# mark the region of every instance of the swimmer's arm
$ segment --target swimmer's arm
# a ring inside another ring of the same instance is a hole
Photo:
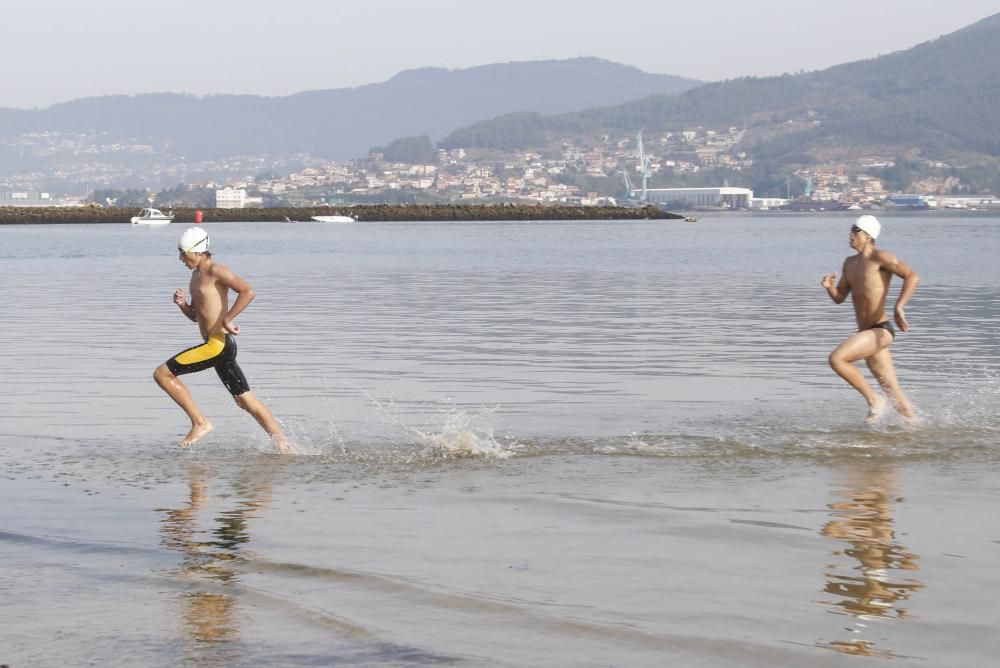
[[[187,303],[183,289],[176,289],[174,295],[174,301],[178,306],[184,315],[192,321],[197,322],[196,313],[192,305]]]
[[[843,270],[839,282],[837,282],[837,275],[835,272],[824,274],[822,284],[833,301],[838,304],[842,303],[846,298],[850,292],[850,285],[846,278],[847,271]],[[846,262],[844,268],[846,270]]]
[[[877,255],[877,260],[882,268],[903,279],[903,285],[894,310],[894,319],[902,331],[908,331],[909,327],[905,317],[904,307],[911,299],[920,281],[920,276],[914,269],[890,253],[882,251]]]
[[[223,318],[223,330],[233,334],[239,334],[239,326],[232,322],[251,302],[255,297],[255,291],[244,279],[225,267],[217,267],[216,280],[223,285],[237,294],[237,298]]]

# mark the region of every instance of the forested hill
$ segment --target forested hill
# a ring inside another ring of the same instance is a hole
[[[372,146],[406,135],[428,135],[436,140],[458,127],[514,111],[564,113],[611,102],[618,103],[658,93],[674,94],[703,83],[670,75],[649,74],[638,69],[594,58],[577,59],[496,64],[457,70],[429,68],[404,71],[388,81],[354,88],[314,91],[283,97],[240,95],[197,96],[168,93],[86,98],[41,109],[0,109],[0,145],[24,133],[51,133],[102,134],[108,143],[143,141],[187,160],[211,159],[238,154],[296,155],[302,153],[338,160],[364,156]]]
[[[638,131],[672,131],[694,127],[747,126],[753,146],[764,158],[778,159],[787,154],[851,145],[919,147],[927,152],[958,152],[1000,156],[1000,13],[958,31],[903,51],[810,73],[764,78],[746,78],[705,85],[674,96],[657,95],[633,102],[560,115],[521,113],[508,115],[457,130],[440,142],[443,147],[523,148],[540,146],[559,137],[610,130],[632,133]]]

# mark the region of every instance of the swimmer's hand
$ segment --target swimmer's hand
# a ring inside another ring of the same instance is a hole
[[[829,290],[834,287],[837,276],[837,272],[833,272],[824,274],[821,283],[823,287]]]
[[[234,335],[239,335],[240,326],[232,322],[230,317],[224,317],[222,323],[223,330]]]
[[[904,311],[901,307],[897,306],[894,310],[894,318],[896,323],[900,330],[904,332],[908,331],[909,327],[905,317]]]
[[[185,293],[183,289],[176,289],[173,296],[173,300],[175,304],[179,306],[183,306],[186,304]]]

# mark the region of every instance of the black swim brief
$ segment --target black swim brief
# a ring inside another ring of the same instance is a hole
[[[177,376],[200,371],[214,367],[221,381],[233,396],[238,396],[250,390],[246,377],[236,362],[237,348],[234,337],[230,334],[220,332],[210,336],[206,342],[183,351],[166,362],[168,369]]]
[[[886,320],[875,324],[868,328],[866,328],[870,330],[877,329],[884,329],[890,333],[894,340],[896,333],[893,325],[890,320]]]

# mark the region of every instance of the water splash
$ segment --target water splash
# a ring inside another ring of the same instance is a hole
[[[391,409],[365,389],[348,382],[347,384],[362,393],[379,411],[386,418],[417,444],[428,448],[420,455],[431,455],[436,454],[445,458],[459,458],[476,457],[506,459],[515,454],[517,443],[504,444],[497,440],[493,423],[497,407],[486,409],[477,414],[471,414],[452,406],[444,412],[444,420],[440,427],[420,429],[403,423]]]
[[[405,427],[405,432],[418,443],[438,451],[447,458],[478,457],[506,459],[515,454],[516,443],[504,445],[498,441],[492,423],[495,408],[481,414],[471,415],[462,410],[453,409],[446,415],[443,423],[437,433],[430,433],[411,427]],[[488,420],[487,424],[476,424]]]

